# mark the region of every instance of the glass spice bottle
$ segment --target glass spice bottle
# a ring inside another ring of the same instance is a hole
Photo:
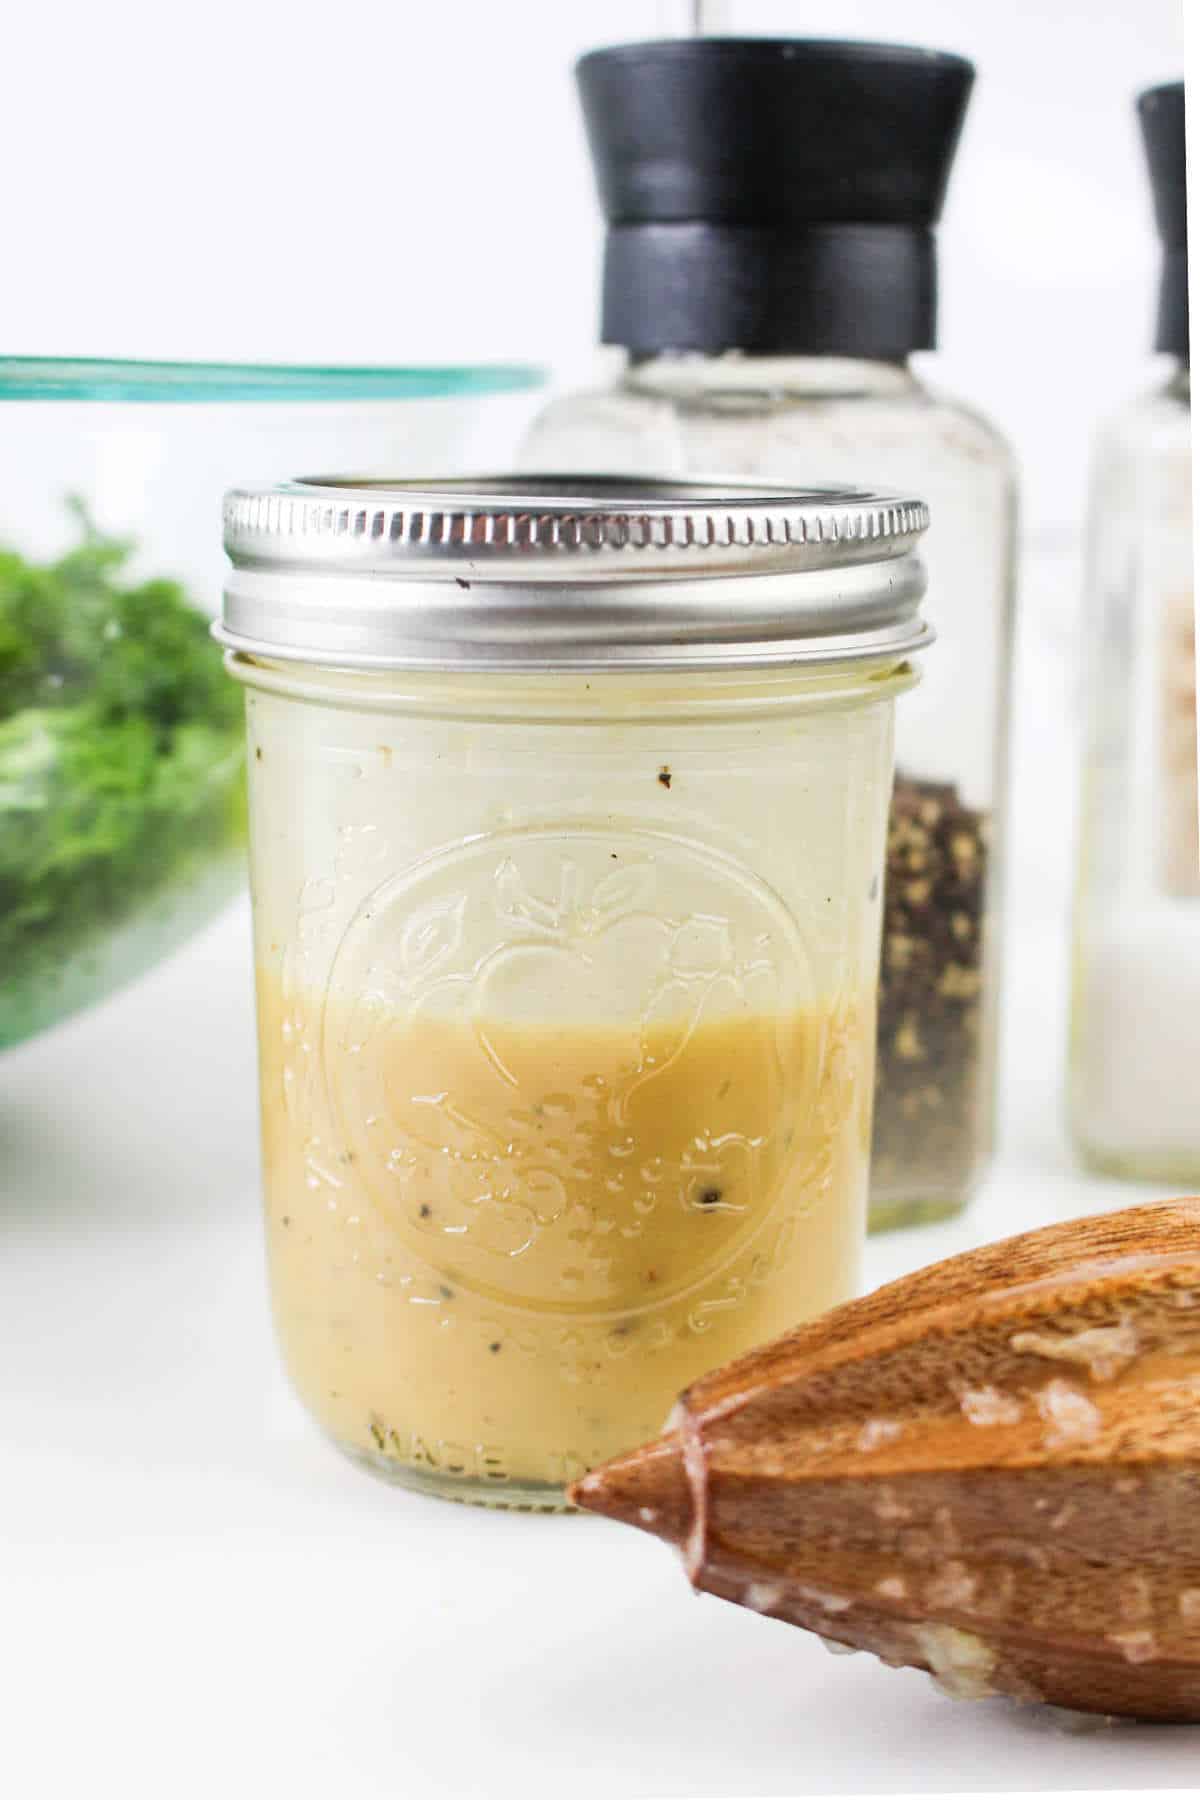
[[[1200,1180],[1200,829],[1198,825],[1195,631],[1193,600],[1184,87],[1176,83],[1146,91],[1137,102],[1164,256],[1155,348],[1171,361],[1155,390],[1133,402],[1110,424],[1097,446],[1092,478],[1086,582],[1088,628],[1084,653],[1085,724],[1076,889],[1069,1071],[1069,1114],[1074,1143],[1086,1164],[1101,1171],[1174,1183]]]
[[[601,338],[626,353],[614,383],[552,401],[535,422],[520,454],[529,468],[643,469],[654,474],[721,474],[790,484],[834,477],[915,488],[930,499],[930,613],[940,635],[937,663],[898,719],[897,772],[887,851],[870,1212],[872,1229],[949,1215],[965,1205],[986,1166],[993,1136],[999,935],[1015,523],[1015,473],[1009,449],[984,418],[927,388],[909,358],[935,344],[937,222],[974,71],[960,57],[887,45],[760,39],[683,39],[607,48],[583,57],[576,72],[607,226]]]
[[[464,483],[299,483],[230,496],[225,541],[233,562],[220,634],[246,696],[267,1234],[276,1324],[296,1389],[330,1436],[369,1469],[400,1483],[494,1504],[560,1505],[565,1483],[654,1434],[678,1392],[702,1373],[852,1294],[864,1235],[882,862],[891,768],[893,698],[913,684],[912,656],[931,635],[920,617],[922,505],[856,490],[795,493],[527,477]]]

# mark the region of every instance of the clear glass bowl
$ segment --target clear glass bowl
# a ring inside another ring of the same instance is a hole
[[[230,484],[330,471],[453,473],[473,462],[506,461],[543,378],[537,369],[516,365],[379,369],[168,364],[0,358],[0,830],[0,1047],[15,1044],[104,995],[157,962],[210,919],[243,882],[244,798],[241,709],[207,634],[221,591],[220,503]]]

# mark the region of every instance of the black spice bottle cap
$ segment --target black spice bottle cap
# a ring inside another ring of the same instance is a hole
[[[1164,252],[1163,274],[1161,279],[1155,348],[1188,359],[1189,351],[1184,83],[1176,82],[1150,89],[1140,95],[1137,104],[1149,166],[1157,225]]]
[[[583,56],[576,71],[602,206],[608,220],[603,299],[602,339],[645,354],[668,350],[777,352],[899,358],[936,342],[935,231],[974,74],[972,64],[954,55],[898,46],[832,41],[697,38],[622,45]]]

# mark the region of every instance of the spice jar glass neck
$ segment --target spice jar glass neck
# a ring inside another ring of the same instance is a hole
[[[718,353],[664,352],[643,358],[631,357],[625,375],[625,386],[635,391],[679,398],[700,392],[729,394],[766,393],[807,398],[896,396],[912,391],[920,384],[908,361],[826,356],[756,354],[733,350]]]

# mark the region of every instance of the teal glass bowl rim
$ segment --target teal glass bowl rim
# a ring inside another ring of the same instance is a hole
[[[476,398],[533,391],[545,385],[547,372],[537,365],[517,363],[391,366],[246,364],[0,356],[0,402],[22,401],[173,404],[298,403]]]

